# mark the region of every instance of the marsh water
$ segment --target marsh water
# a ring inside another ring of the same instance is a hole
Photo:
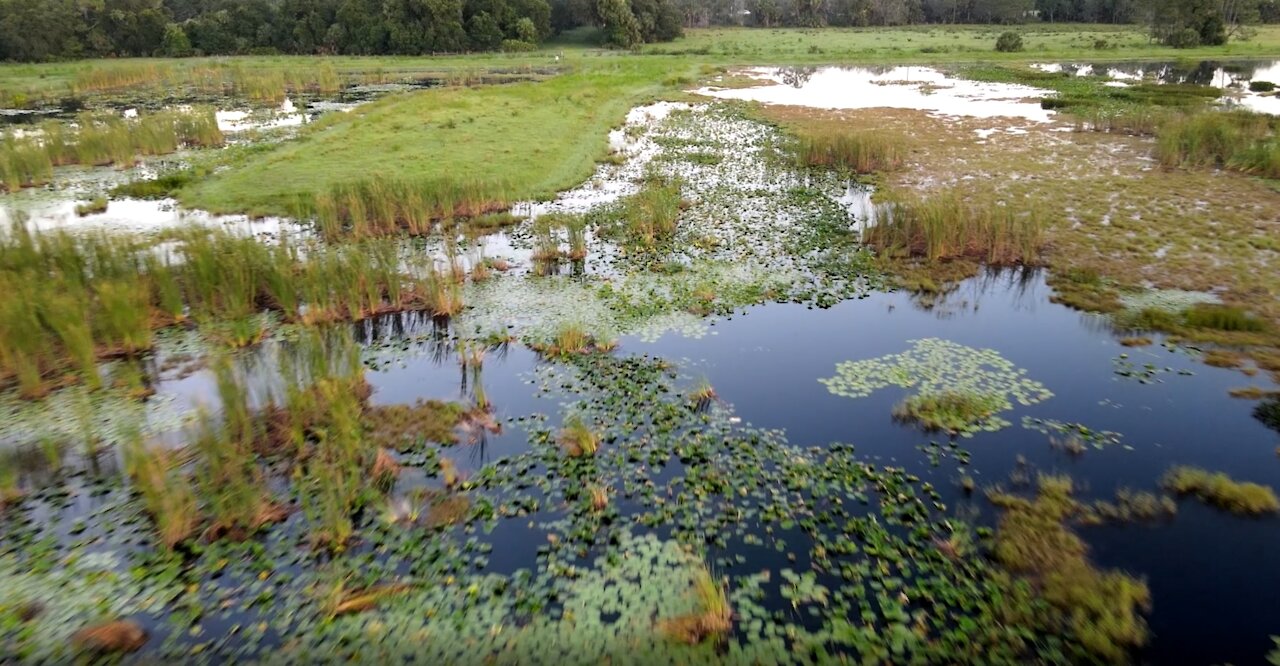
[[[1038,473],[1068,473],[1075,479],[1081,500],[1108,499],[1121,489],[1157,491],[1160,476],[1174,464],[1198,465],[1257,483],[1280,487],[1280,434],[1254,415],[1257,402],[1232,398],[1228,391],[1246,385],[1274,388],[1268,380],[1201,364],[1198,350],[1182,345],[1123,346],[1108,319],[1054,304],[1042,270],[987,271],[940,294],[920,295],[873,287],[824,309],[808,302],[741,306],[733,315],[686,319],[644,330],[623,330],[613,356],[662,359],[674,367],[682,388],[704,379],[715,387],[719,403],[712,408],[732,428],[780,431],[797,450],[846,444],[873,466],[902,468],[938,489],[944,514],[990,527],[999,517],[981,493],[964,492],[959,479],[971,475],[979,485],[1025,486]],[[1078,527],[1096,564],[1145,578],[1153,596],[1148,619],[1153,637],[1140,659],[1152,663],[1258,663],[1273,646],[1268,636],[1280,631],[1273,597],[1280,584],[1280,530],[1273,519],[1239,518],[1184,499],[1173,517],[1148,523]],[[903,354],[929,340],[944,340],[976,350],[992,350],[1053,396],[1002,412],[1006,425],[963,438],[928,432],[893,418],[894,409],[911,391],[888,385],[859,398],[839,395],[820,380],[840,375],[839,364]],[[705,91],[713,97],[842,108],[882,105],[941,113],[1053,122],[1053,113],[1040,109],[1035,88],[961,83],[929,68],[821,69],[800,78],[778,70],[758,71],[771,84],[739,90]],[[451,327],[429,317],[395,314],[355,324],[375,405],[394,405],[425,399],[472,401],[476,381],[459,365],[457,339],[472,333],[465,317]],[[519,344],[509,344],[485,358],[482,389],[504,427],[454,451],[455,462],[469,475],[537,450],[524,424],[539,421],[555,428],[571,397],[547,379],[557,363]],[[112,201],[106,213],[75,219],[72,200],[52,194],[22,193],[40,204],[24,206],[37,229],[68,225],[145,230],[195,223],[225,223],[268,237],[291,223],[182,213],[173,202]],[[528,203],[524,214],[587,210],[624,195],[659,149],[651,140],[613,137],[630,160],[552,203]],[[466,534],[488,544],[485,571],[505,575],[537,567],[545,526],[523,517],[504,519],[491,532]],[[1223,71],[1242,80],[1280,79],[1280,63],[1224,67],[1208,63],[1186,70],[1148,64],[1094,65],[1099,69],[1168,82],[1216,83]],[[154,401],[172,411],[187,412],[216,393],[210,372],[160,379]],[[772,548],[750,548],[734,542],[711,553],[734,562],[731,574],[796,566]],[[611,272],[605,247],[577,271],[550,278],[559,290],[585,289]],[[868,187],[843,182],[834,195],[855,222],[864,222],[872,210]],[[1104,435],[1082,452],[1061,450],[1047,424]],[[250,614],[210,617],[203,630],[214,635],[260,619]],[[488,252],[527,265],[526,247],[504,236]],[[51,508],[62,528],[94,514],[93,505]],[[640,124],[660,123],[674,107],[648,107],[631,121]],[[531,314],[517,307],[496,316],[517,331]],[[536,277],[518,271],[503,279],[535,284]],[[165,618],[150,617],[147,627],[164,634]],[[769,609],[786,610],[785,600],[770,596]],[[142,651],[142,659],[159,654],[154,643]],[[1257,96],[1251,109],[1276,101]],[[622,516],[636,509],[620,498]],[[274,343],[250,354],[271,355]],[[22,436],[6,429],[4,440]]]

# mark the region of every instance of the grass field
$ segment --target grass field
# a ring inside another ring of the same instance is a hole
[[[495,192],[495,198],[549,197],[586,179],[606,148],[607,129],[619,123],[629,108],[676,84],[691,82],[692,65],[686,60],[619,58],[592,64],[575,64],[576,71],[543,81],[471,88],[442,88],[400,95],[361,107],[353,113],[304,132],[300,138],[264,154],[254,155],[234,168],[183,193],[184,204],[219,212],[283,213],[300,196],[314,195],[338,183],[376,175],[404,178],[446,178],[501,184],[505,192]]]
[[[687,30],[685,36],[670,43],[646,45],[644,53],[697,56],[717,63],[754,64],[876,62],[888,61],[922,63],[986,60],[1027,61],[1048,58],[1070,59],[1074,61],[1146,58],[1157,59],[1196,59],[1280,54],[1280,26],[1260,26],[1249,40],[1234,40],[1223,46],[1178,50],[1154,44],[1139,26],[1040,24],[1019,26],[919,26],[895,28],[844,28],[798,29],[719,28]],[[1025,50],[1015,53],[998,53],[993,49],[998,35],[1008,29],[1022,34]]]

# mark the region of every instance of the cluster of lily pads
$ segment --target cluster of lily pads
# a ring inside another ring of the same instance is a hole
[[[965,437],[981,431],[997,431],[1011,424],[996,414],[1012,409],[1014,401],[1025,406],[1039,403],[1053,396],[1043,384],[1028,378],[1024,371],[992,349],[977,349],[946,340],[932,338],[913,341],[911,350],[878,358],[844,362],[837,365],[835,376],[818,380],[833,394],[850,398],[864,398],[879,390],[893,386],[913,390],[917,396],[926,397],[965,394],[980,396],[991,407],[966,423],[957,424],[954,430]]]

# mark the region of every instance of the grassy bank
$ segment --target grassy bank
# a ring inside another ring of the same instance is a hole
[[[544,81],[474,88],[444,88],[390,97],[311,129],[295,141],[249,159],[235,168],[185,191],[181,199],[187,205],[222,212],[284,213],[301,197],[307,201],[337,185],[379,175],[411,180],[447,178],[459,181],[491,183],[503,190],[490,193],[495,201],[545,197],[583,181],[606,149],[607,129],[620,123],[627,110],[692,74],[690,65],[658,59],[619,59],[577,63],[573,72]]]

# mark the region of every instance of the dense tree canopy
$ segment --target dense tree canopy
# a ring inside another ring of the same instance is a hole
[[[0,0],[0,60],[40,60],[94,56],[123,56],[270,53],[327,54],[418,54],[531,48],[557,31],[583,25],[597,25],[607,43],[622,47],[673,39],[686,27],[715,25],[784,26],[872,26],[920,23],[980,23],[1009,24],[1033,21],[1121,23],[1144,22],[1155,40],[1178,47],[1222,43],[1253,21],[1280,21],[1280,0]]]

